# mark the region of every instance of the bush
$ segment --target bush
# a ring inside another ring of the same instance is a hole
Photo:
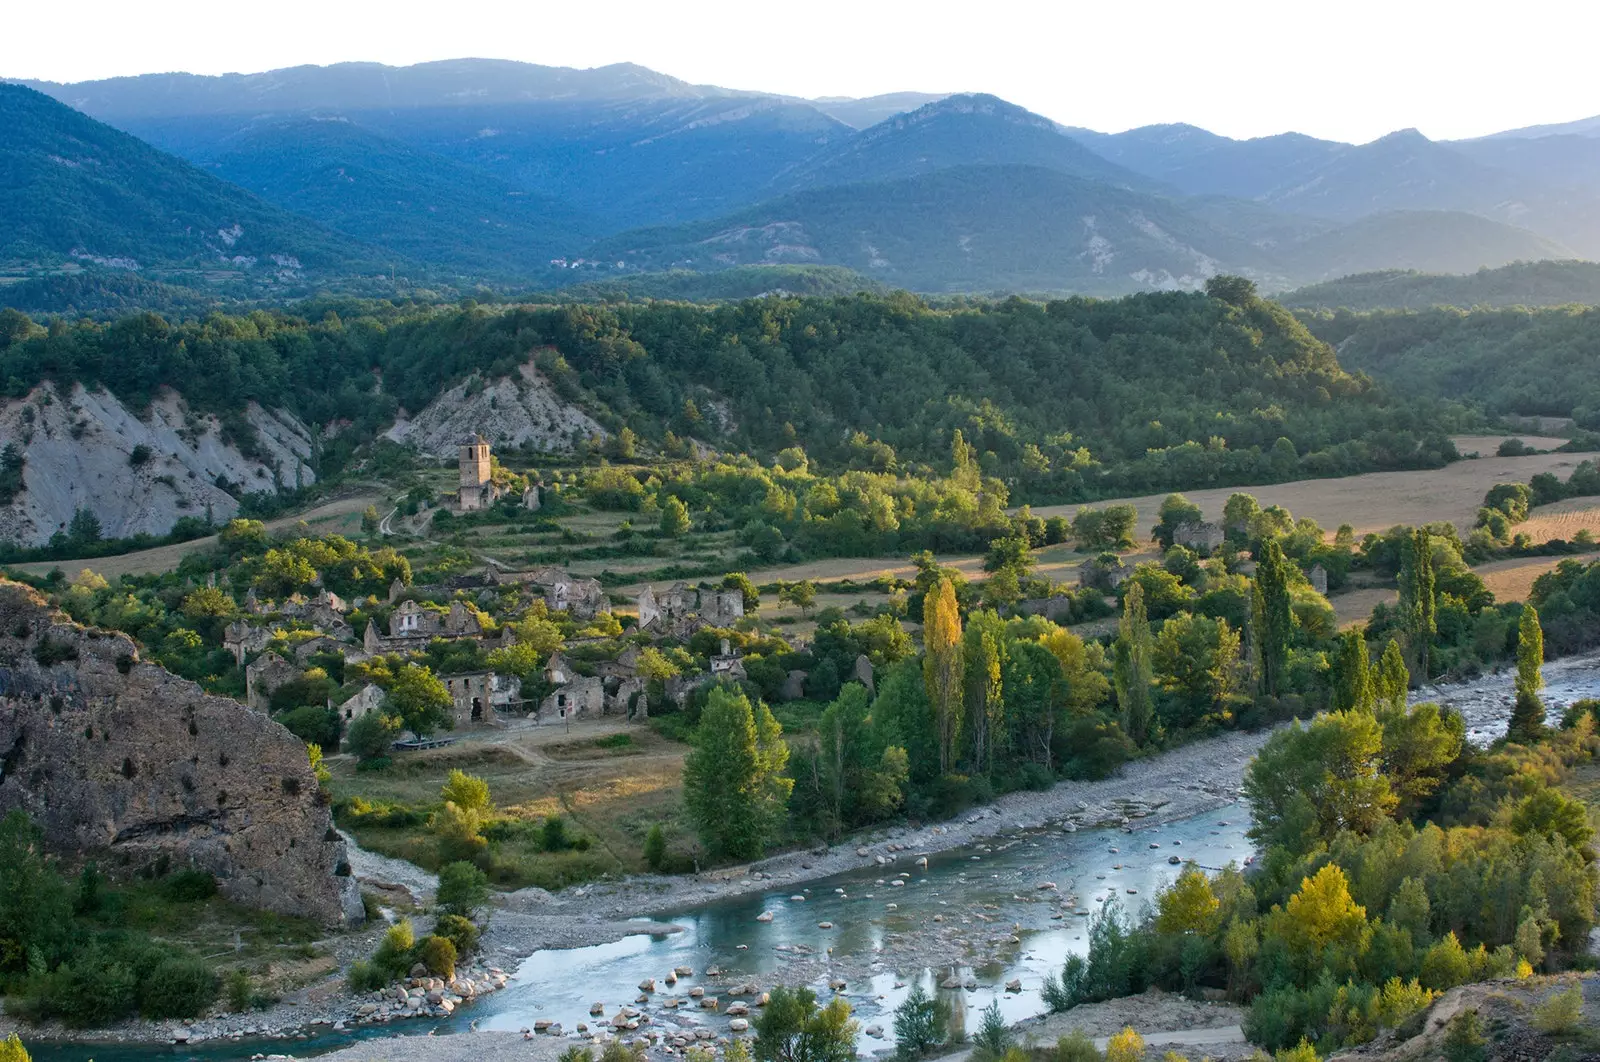
[[[199,1016],[218,998],[219,985],[217,976],[200,961],[190,958],[172,957],[162,961],[144,978],[139,988],[139,1006],[142,1017],[149,1019],[186,1018]]]
[[[1103,1056],[1085,1032],[1080,1027],[1068,1035],[1060,1037],[1057,1041],[1055,1062],[1101,1062]]]
[[[1125,1027],[1122,1031],[1109,1038],[1105,1054],[1106,1062],[1142,1062],[1145,1055],[1145,1044],[1141,1036],[1130,1027]]]
[[[1534,1010],[1533,1023],[1536,1029],[1547,1034],[1560,1035],[1575,1030],[1581,1021],[1584,998],[1581,986],[1575,982],[1563,990],[1555,993],[1537,1005]]]
[[[175,902],[199,902],[210,898],[216,894],[217,890],[216,880],[212,874],[195,868],[184,868],[170,874],[163,882],[163,891],[169,899]]]
[[[230,1010],[240,1012],[250,1009],[253,997],[252,982],[247,972],[242,969],[235,969],[228,974],[225,983],[225,993]]]
[[[434,975],[448,980],[453,978],[457,959],[457,950],[452,940],[442,936],[430,935],[423,940],[417,948],[415,958],[425,966]]]
[[[31,1062],[30,1056],[16,1035],[12,1034],[0,1043],[0,1062]]]
[[[665,862],[666,852],[666,845],[663,828],[659,822],[652,825],[646,836],[643,848],[643,856],[647,865],[654,871],[660,871]]]
[[[1014,1036],[1009,1026],[1005,1021],[1000,1011],[998,1000],[994,1000],[982,1011],[982,1019],[979,1028],[972,1038],[975,1057],[992,1060],[1002,1060],[1014,1043]]]
[[[929,996],[919,980],[913,986],[907,997],[894,1011],[894,1027],[897,1043],[897,1057],[904,1060],[917,1058],[946,1043],[952,1011],[951,1005],[945,1000]]]
[[[439,905],[445,912],[470,920],[477,911],[487,905],[489,897],[488,878],[480,869],[468,862],[456,862],[445,865],[439,872],[439,884],[436,897]]]
[[[467,918],[452,913],[440,916],[434,930],[434,935],[447,939],[454,945],[458,957],[469,955],[476,948],[480,935],[478,928]]]

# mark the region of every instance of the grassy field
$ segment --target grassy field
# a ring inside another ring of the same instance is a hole
[[[427,814],[441,806],[440,792],[452,768],[486,779],[499,817],[512,823],[511,837],[495,845],[493,878],[505,886],[537,885],[552,888],[613,873],[643,870],[642,847],[646,833],[657,821],[663,825],[671,850],[684,859],[690,842],[677,820],[681,804],[681,768],[687,747],[641,726],[609,717],[540,726],[516,725],[508,729],[464,734],[456,744],[440,749],[399,754],[389,769],[358,773],[350,756],[330,759],[335,798],[359,797],[371,803],[397,805]],[[341,813],[340,822],[364,847],[435,870],[439,863],[437,839],[424,823],[380,826]],[[549,853],[541,850],[535,829],[551,816],[564,817],[570,835],[587,839],[587,849]]]
[[[1494,457],[1502,443],[1509,439],[1519,439],[1528,447],[1540,450],[1554,450],[1565,444],[1569,440],[1554,436],[1530,434],[1522,435],[1460,435],[1451,437],[1452,442],[1462,456]]]
[[[1219,519],[1227,497],[1238,490],[1253,494],[1263,506],[1278,504],[1290,510],[1297,518],[1310,516],[1330,532],[1345,522],[1351,524],[1358,536],[1370,532],[1381,532],[1395,525],[1449,520],[1464,532],[1471,528],[1486,491],[1497,483],[1529,481],[1538,472],[1552,472],[1565,479],[1576,465],[1593,454],[1542,454],[1510,458],[1487,458],[1459,461],[1438,470],[1374,473],[1336,479],[1318,479],[1240,488],[1214,488],[1182,492],[1189,500],[1202,507],[1209,519]],[[1133,503],[1139,511],[1138,530],[1143,533],[1156,523],[1159,506],[1165,493],[1098,503],[1096,507],[1117,503]],[[1073,515],[1079,505],[1038,507],[1036,516]]]

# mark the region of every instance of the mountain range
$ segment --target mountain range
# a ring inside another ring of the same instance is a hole
[[[1243,273],[1271,291],[1384,268],[1460,273],[1532,259],[1600,257],[1600,120],[1514,130],[1473,141],[1435,142],[1409,129],[1357,146],[1292,133],[1240,141],[1178,123],[1109,134],[1063,125],[987,94],[898,93],[865,99],[805,99],[688,83],[629,63],[585,70],[468,58],[399,68],[363,62],[215,77],[167,73],[84,83],[0,86],[0,268],[23,275],[109,260],[148,271],[295,260],[308,281],[396,271],[425,282],[555,287],[669,269],[705,271],[790,263],[849,267],[882,284],[931,291],[1117,292],[1195,286],[1213,272]]]

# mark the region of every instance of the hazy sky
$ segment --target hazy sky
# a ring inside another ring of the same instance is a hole
[[[354,3],[347,0],[282,0],[249,4],[226,0],[21,0],[6,6],[0,76],[70,81],[159,71],[250,72],[297,64],[368,60],[399,64],[474,55],[580,68],[630,60],[690,81],[805,96],[874,94],[899,90],[991,92],[1065,123],[1112,131],[1155,122],[1185,121],[1241,138],[1290,130],[1360,142],[1399,128],[1415,127],[1434,138],[1466,137],[1523,125],[1565,121],[1600,113],[1600,81],[1592,71],[1600,4],[1592,0],[1522,0],[1514,4],[1476,0],[1234,0],[1230,4],[1197,0],[986,0],[956,4],[875,0],[448,0]]]

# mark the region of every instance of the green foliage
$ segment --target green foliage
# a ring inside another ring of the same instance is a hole
[[[894,1028],[896,1040],[896,1057],[904,1062],[922,1057],[948,1041],[952,1009],[949,1002],[937,996],[930,996],[919,980],[912,985],[907,997],[894,1010]]]
[[[443,914],[438,919],[433,936],[449,940],[455,948],[455,953],[457,957],[469,955],[476,949],[480,936],[480,932],[477,926],[467,918],[457,914]]]
[[[447,937],[436,935],[428,935],[416,946],[415,953],[416,961],[422,963],[432,975],[448,980],[453,978],[457,959],[457,950],[453,941]]]
[[[1508,733],[1513,740],[1528,742],[1537,740],[1545,728],[1545,710],[1537,692],[1543,687],[1542,666],[1544,655],[1544,640],[1537,610],[1531,603],[1524,603],[1520,617],[1517,653],[1517,676],[1515,684],[1515,700]]]
[[[685,806],[709,855],[718,859],[746,859],[758,857],[780,828],[793,780],[782,775],[790,754],[779,725],[763,702],[753,707],[745,695],[720,686],[711,691],[683,771]]]
[[[0,1062],[31,1062],[31,1058],[18,1037],[13,1033],[0,1043]]]
[[[771,991],[769,1001],[754,1023],[756,1033],[752,1053],[756,1062],[851,1062],[856,1056],[855,1041],[859,1024],[851,1018],[851,1008],[843,998],[836,996],[824,1007],[819,1008],[814,993],[808,988],[791,988],[780,986]]]
[[[991,1062],[999,1062],[1015,1042],[1013,1033],[1000,1011],[998,1000],[993,1000],[982,1012],[979,1028],[971,1035],[975,1057]]]
[[[1072,520],[1072,533],[1079,550],[1085,552],[1130,549],[1135,545],[1133,534],[1138,512],[1132,505],[1110,505],[1104,509],[1080,508]]]
[[[216,974],[199,960],[179,957],[169,957],[159,962],[141,981],[138,993],[140,1015],[148,1019],[187,1018],[201,1016],[218,997],[220,988]]]
[[[1287,672],[1290,642],[1293,634],[1294,618],[1290,603],[1289,580],[1289,565],[1277,540],[1269,537],[1258,550],[1257,567],[1252,584],[1252,628],[1254,635],[1257,685],[1261,693],[1270,697],[1279,697],[1288,690]]]
[[[420,737],[424,737],[439,728],[451,729],[454,723],[453,700],[444,683],[427,667],[411,663],[395,671],[387,695],[384,707],[386,712],[392,712],[405,728]]]
[[[1578,1028],[1583,1020],[1584,993],[1581,985],[1575,982],[1557,991],[1535,1006],[1533,1020],[1534,1027],[1541,1032],[1558,1036],[1570,1033]]]
[[[1154,678],[1152,659],[1152,641],[1145,609],[1143,587],[1135,582],[1124,599],[1124,608],[1115,643],[1113,672],[1122,729],[1136,745],[1147,742],[1153,714],[1151,686]]]
[[[664,866],[667,852],[665,836],[662,826],[659,822],[653,823],[647,833],[643,848],[643,856],[647,865],[651,870],[659,872]]]
[[[439,882],[436,899],[441,909],[449,914],[469,920],[488,905],[489,893],[487,876],[475,866],[466,862],[453,862],[442,867],[439,872]]]
[[[399,719],[377,710],[370,710],[351,723],[343,741],[344,747],[364,762],[374,761],[388,755],[394,741],[400,738],[403,729]]]

